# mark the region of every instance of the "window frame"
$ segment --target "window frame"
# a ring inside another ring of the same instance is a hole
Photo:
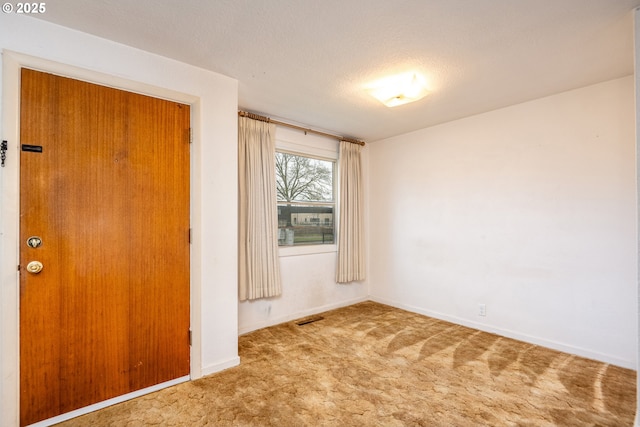
[[[338,160],[338,142],[332,139],[310,135],[299,134],[297,135],[291,133],[291,130],[278,128],[276,135],[276,152],[281,152],[320,160],[333,162],[334,166],[333,175],[333,202],[319,202],[322,205],[332,205],[334,218],[333,222],[334,230],[334,241],[330,244],[314,244],[290,246],[282,246],[278,245],[280,257],[327,253],[337,252],[337,246],[339,209],[338,202],[339,198],[338,193],[339,167]],[[318,202],[311,202],[306,205],[317,205]],[[305,144],[298,141],[303,139]],[[304,202],[297,202],[304,205]]]

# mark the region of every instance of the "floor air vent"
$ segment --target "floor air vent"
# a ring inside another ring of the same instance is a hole
[[[324,317],[320,316],[313,316],[298,321],[295,323],[299,326],[301,326],[318,321],[324,319]]]

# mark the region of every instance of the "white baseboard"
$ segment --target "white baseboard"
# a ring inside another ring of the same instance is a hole
[[[529,335],[506,329],[493,327],[489,325],[454,316],[447,315],[442,313],[384,299],[370,296],[369,300],[431,317],[468,327],[525,342],[572,354],[629,369],[636,370],[636,361],[632,361],[578,347],[544,339],[539,337]]]
[[[210,375],[239,365],[240,363],[240,359],[237,355],[236,357],[204,367],[203,366],[201,370],[202,376]]]
[[[28,427],[46,427],[69,420],[76,417],[90,413],[109,406],[161,390],[165,388],[189,381],[189,376],[185,376],[179,378],[136,391],[107,400],[85,407],[51,418],[32,424]]]
[[[239,327],[239,335],[242,335],[263,328],[276,325],[320,313],[347,306],[362,302],[369,300],[369,296],[367,296],[357,298],[338,302],[338,303],[329,304],[302,311],[300,311],[284,316],[272,318],[259,322]]]

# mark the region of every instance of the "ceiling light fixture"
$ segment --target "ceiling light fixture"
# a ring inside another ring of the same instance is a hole
[[[368,90],[370,94],[388,107],[392,107],[420,100],[428,94],[423,77],[416,73],[405,73],[384,78],[377,81],[368,86]]]

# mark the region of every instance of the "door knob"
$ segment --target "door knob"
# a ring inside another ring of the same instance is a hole
[[[41,272],[43,268],[43,264],[41,262],[37,261],[32,261],[28,263],[26,268],[28,272],[33,274],[37,274]]]

